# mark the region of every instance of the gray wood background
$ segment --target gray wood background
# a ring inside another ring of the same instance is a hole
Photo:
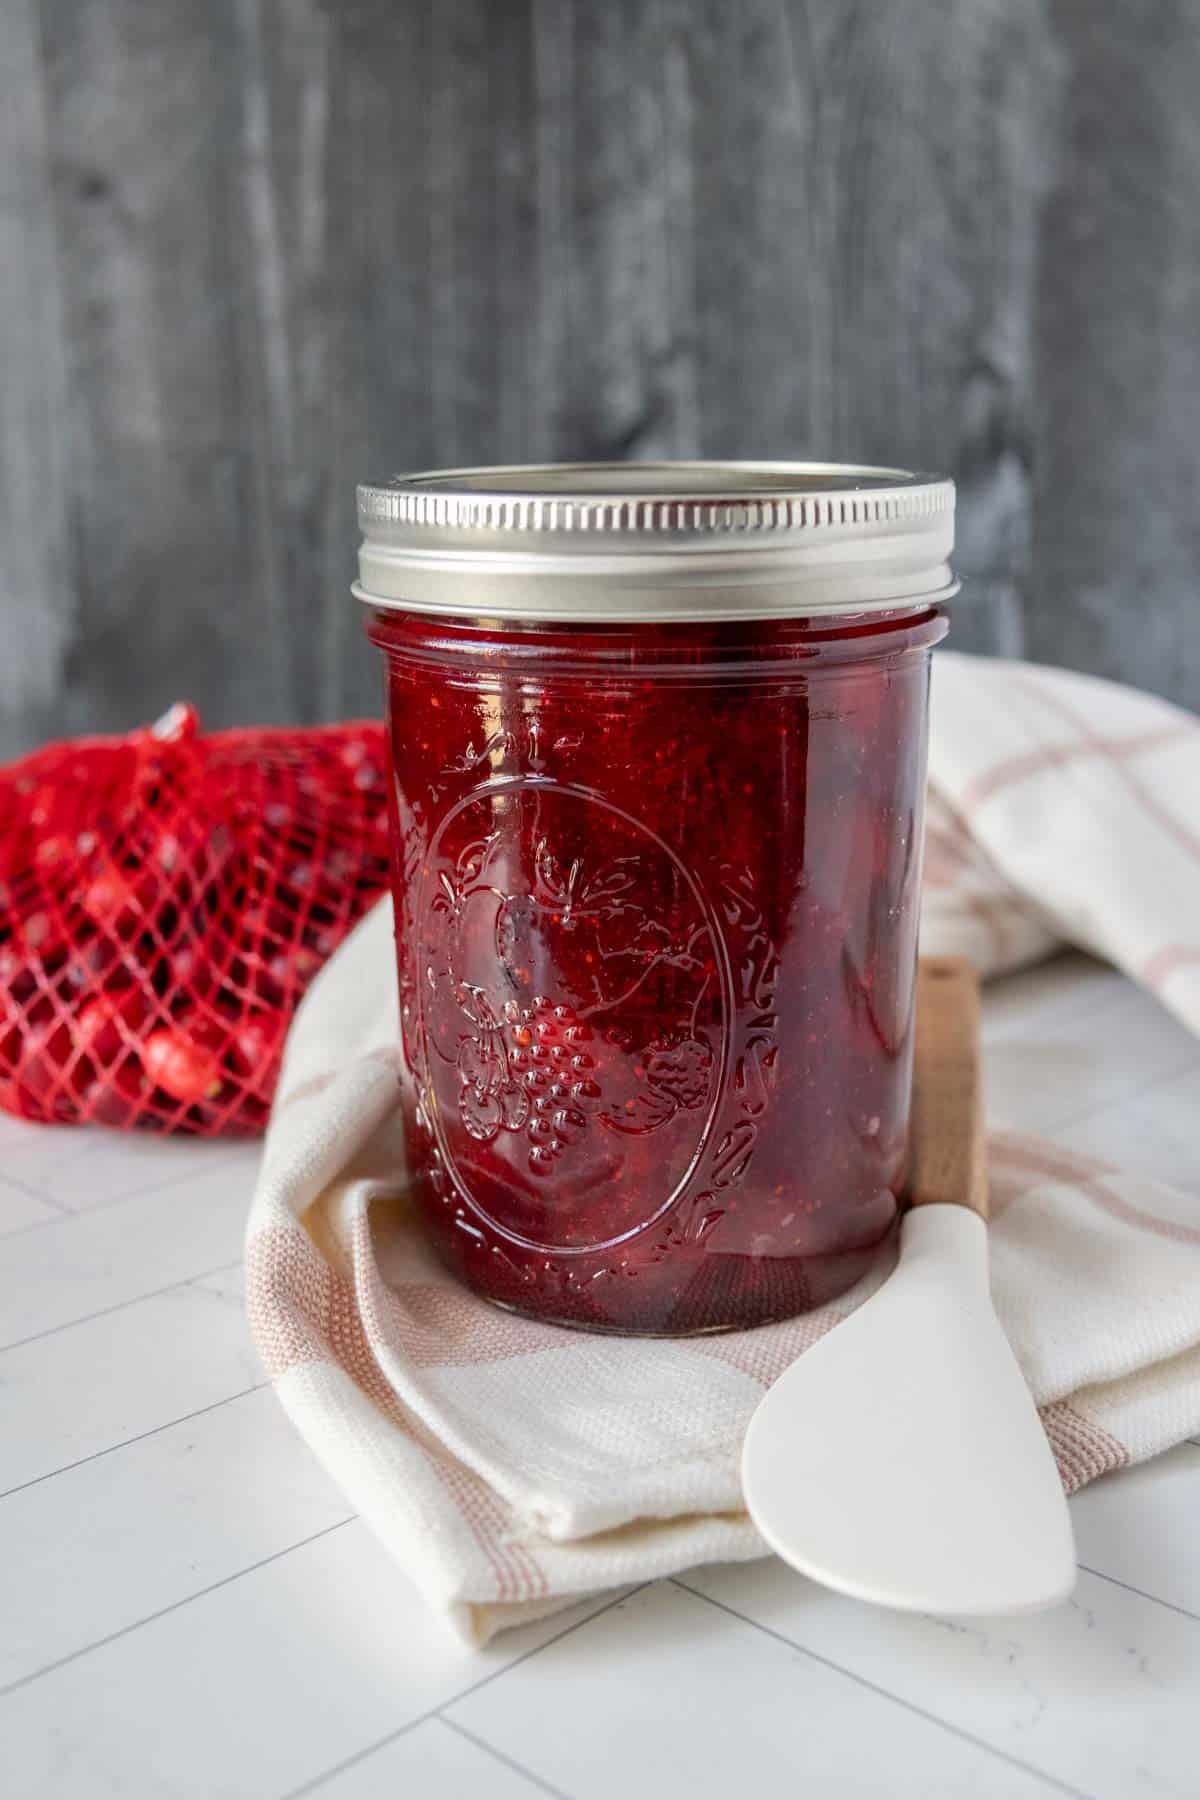
[[[330,718],[376,707],[377,674],[351,599],[353,482],[364,475],[459,461],[683,455],[847,456],[949,468],[961,481],[959,645],[1070,663],[1129,679],[1200,706],[1200,5],[1194,0],[281,0],[0,0],[0,755],[63,731],[127,726],[188,695],[212,722]]]

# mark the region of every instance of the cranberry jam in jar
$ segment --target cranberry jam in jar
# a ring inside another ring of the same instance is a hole
[[[900,471],[828,465],[686,463],[533,467],[432,473],[360,490],[360,594],[386,661],[392,771],[390,790],[405,1119],[414,1191],[438,1255],[469,1287],[498,1304],[552,1322],[623,1332],[688,1333],[754,1326],[833,1298],[863,1274],[894,1223],[906,1162],[930,651],[946,629],[941,604],[952,592],[953,484]]]

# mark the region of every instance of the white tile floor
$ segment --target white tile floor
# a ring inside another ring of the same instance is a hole
[[[1073,1502],[1083,1572],[1073,1602],[1046,1616],[985,1626],[889,1615],[831,1596],[773,1562],[706,1570],[578,1607],[473,1655],[444,1633],[289,1427],[264,1383],[242,1320],[238,1257],[255,1150],[38,1130],[0,1117],[0,1786],[5,1800],[327,1797],[332,1800],[560,1795],[572,1800],[824,1796],[1200,1796],[1200,1444],[1091,1487]],[[1200,1197],[1200,1045],[1116,975],[1073,957],[993,990],[985,1015],[992,1120],[1132,1162]]]

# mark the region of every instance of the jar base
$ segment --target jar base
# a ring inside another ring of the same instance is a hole
[[[583,1321],[577,1318],[555,1316],[526,1309],[508,1301],[477,1295],[489,1305],[510,1315],[588,1336],[603,1335],[623,1338],[640,1337],[668,1340],[723,1335],[740,1330],[754,1328],[739,1322],[720,1323],[687,1329],[665,1328],[657,1330]],[[781,1322],[774,1318],[761,1323]]]
[[[670,1303],[660,1295],[657,1306],[665,1322],[654,1324],[631,1317],[628,1321],[609,1321],[593,1313],[587,1317],[522,1304],[513,1299],[482,1291],[465,1278],[462,1266],[446,1256],[438,1257],[471,1292],[498,1310],[539,1323],[593,1335],[674,1339],[721,1335],[756,1329],[803,1316],[843,1296],[876,1265],[896,1236],[896,1218],[874,1243],[827,1255],[789,1259],[765,1281],[760,1267],[748,1281],[745,1257],[729,1256],[714,1260],[737,1267],[713,1271],[703,1297],[692,1284]]]

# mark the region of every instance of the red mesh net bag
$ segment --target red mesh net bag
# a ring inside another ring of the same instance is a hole
[[[49,746],[0,771],[0,1106],[28,1118],[210,1134],[256,1134],[266,1122],[288,1022],[309,979],[388,881],[383,727],[366,723],[302,730],[255,729],[202,735],[193,709],[179,705],[151,730]]]

